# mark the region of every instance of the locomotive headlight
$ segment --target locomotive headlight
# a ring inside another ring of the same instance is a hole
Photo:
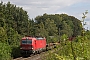
[[[32,47],[32,49],[33,49],[33,48]]]
[[[20,49],[22,49],[21,47]]]

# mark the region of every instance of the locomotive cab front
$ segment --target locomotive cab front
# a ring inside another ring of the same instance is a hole
[[[26,38],[22,38],[20,47],[21,53],[32,53],[33,49],[32,40],[30,37],[24,37]]]

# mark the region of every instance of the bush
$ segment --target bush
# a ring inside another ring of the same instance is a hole
[[[47,56],[47,60],[64,60],[64,59],[67,60],[89,60],[90,58],[90,47],[89,49],[90,45],[90,40],[86,38],[88,37],[86,36],[80,36],[76,37],[73,41],[66,40],[64,44],[63,40],[62,39],[62,44],[60,44],[60,45],[57,49],[57,51],[55,51],[55,52],[50,54]],[[58,49],[59,47],[60,49],[59,51]],[[61,59],[61,58],[62,58],[63,59]]]
[[[4,43],[1,43],[0,41],[0,60],[11,60],[11,49],[9,45]]]
[[[13,47],[12,48],[12,53],[11,54],[13,58],[16,58],[21,56],[20,49],[20,47],[15,46]]]

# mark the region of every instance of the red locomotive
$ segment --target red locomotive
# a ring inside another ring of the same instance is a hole
[[[44,50],[46,50],[46,39],[41,37],[24,37],[21,39],[20,48],[23,54],[24,53],[36,53],[40,52]]]

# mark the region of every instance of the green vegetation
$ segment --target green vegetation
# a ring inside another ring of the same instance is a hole
[[[49,52],[49,55],[46,57],[46,60],[89,60],[90,59],[90,48],[89,48],[90,47],[90,40],[88,40],[87,36],[85,36],[83,37],[83,36],[78,36],[78,37],[76,37],[73,39],[73,41],[69,41],[69,40],[67,40],[65,41],[65,44],[62,42],[63,44],[61,44],[56,48],[56,51],[54,53],[51,53]],[[59,51],[58,48],[62,48]],[[89,35],[90,36],[90,34]],[[64,40],[63,40],[64,41]],[[44,60],[45,60],[45,59]]]
[[[9,2],[5,4],[1,1],[0,6],[0,60],[9,60],[13,58],[19,57],[20,56],[20,52],[19,48],[20,40],[23,36],[39,36],[46,37],[47,39],[47,43],[54,42],[59,42],[61,43],[60,47],[64,47],[57,53],[59,54],[55,53],[54,53],[49,56],[56,56],[51,58],[53,60],[55,59],[53,58],[58,59],[58,57],[63,57],[64,59],[64,57],[68,59],[72,59],[73,57],[78,59],[79,58],[85,58],[89,59],[89,48],[90,31],[86,31],[85,36],[82,37],[81,34],[82,36],[82,27],[83,29],[81,21],[74,17],[75,16],[70,16],[66,14],[46,14],[46,13],[41,16],[38,16],[34,19],[36,20],[30,19],[29,18],[27,13],[28,12],[24,10],[20,7],[16,7],[18,6],[12,4]],[[67,40],[68,37],[72,37],[72,36],[76,37],[74,41],[71,41],[73,42]],[[84,48],[81,49],[81,43],[83,46]],[[82,44],[82,41],[84,42],[85,40],[85,43]],[[83,55],[83,56],[80,55],[84,54]],[[84,53],[81,52],[83,51]],[[87,51],[87,56],[86,54]],[[87,47],[88,49],[86,49]],[[77,50],[78,48],[78,52]],[[86,38],[83,38],[84,37]],[[83,49],[85,50],[82,50]]]
[[[0,60],[10,60],[11,58],[11,49],[9,45],[4,43],[1,43],[0,41]]]
[[[50,53],[46,58],[46,60],[89,60],[90,58],[89,54],[90,56],[90,47],[89,49],[90,45],[90,40],[89,35],[90,37],[90,32],[88,29],[86,32],[83,27],[82,32],[81,36],[77,36],[69,39],[65,39],[67,38],[67,34],[66,36],[65,34],[61,36],[61,40],[62,38],[60,45],[54,50],[57,50],[53,53],[48,52]],[[84,28],[85,23],[84,25],[84,19],[83,21],[83,26]],[[84,16],[82,17],[85,19],[84,15],[85,16],[83,13]],[[86,10],[85,14],[87,12]],[[60,48],[59,50],[57,49]],[[45,59],[44,58],[44,60],[45,60]]]

